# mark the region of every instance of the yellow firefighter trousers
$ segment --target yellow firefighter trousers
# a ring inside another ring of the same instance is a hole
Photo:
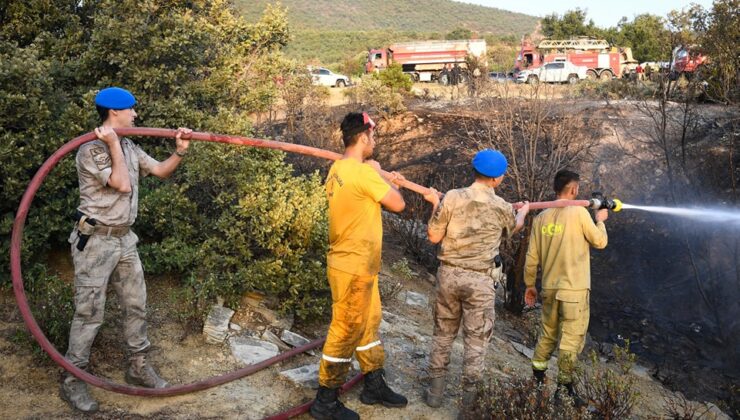
[[[590,313],[589,300],[589,290],[581,290],[573,291],[569,290],[543,289],[541,294],[542,298],[542,318],[541,333],[532,360],[534,370],[546,370],[551,356],[559,339],[558,374],[558,383],[566,384],[573,382],[573,371],[578,355],[583,349],[585,342],[585,336],[588,326]]]
[[[324,346],[319,371],[319,385],[335,389],[343,384],[350,366],[352,355],[355,354],[363,373],[367,373],[383,367],[385,355],[378,333],[378,329],[382,318],[382,313],[377,276],[358,276],[328,267],[327,272],[332,295],[332,319]]]

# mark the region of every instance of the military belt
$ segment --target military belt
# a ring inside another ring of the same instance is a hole
[[[93,234],[98,235],[118,237],[122,237],[129,233],[131,227],[127,226],[108,226],[102,225],[98,223],[94,227]]]
[[[489,268],[484,269],[480,269],[465,267],[449,263],[450,262],[443,262],[444,265],[455,268],[459,268],[464,270],[476,272],[488,275],[489,274],[490,274],[491,269]]]

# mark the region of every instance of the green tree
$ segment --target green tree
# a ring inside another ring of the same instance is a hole
[[[450,40],[463,40],[472,39],[473,33],[470,29],[462,28],[457,28],[452,31],[446,34],[445,39]]]
[[[40,164],[64,142],[93,128],[97,121],[92,99],[99,88],[116,84],[130,90],[138,97],[139,126],[168,127],[187,126],[200,131],[250,135],[249,113],[268,109],[278,96],[276,85],[289,66],[278,51],[290,41],[285,8],[267,7],[259,21],[251,23],[236,15],[227,0],[195,0],[183,3],[164,0],[109,0],[74,2],[59,0],[5,1],[0,10],[0,211],[0,284],[8,285],[8,250],[11,226],[23,190]],[[207,300],[217,294],[233,302],[243,290],[258,290],[280,297],[281,308],[296,310],[299,316],[319,315],[329,307],[323,277],[326,221],[320,210],[325,204],[317,178],[291,177],[292,169],[283,163],[283,153],[195,143],[191,154],[169,181],[142,179],[139,216],[135,228],[142,238],[141,252],[148,272],[177,272],[193,295]],[[23,254],[26,273],[32,262],[45,261],[44,255],[50,248],[67,247],[72,215],[77,204],[77,181],[73,157],[66,157],[50,175],[38,193],[26,223]],[[166,141],[140,141],[154,157],[165,158],[172,146]],[[216,262],[218,258],[229,257],[232,264]],[[249,237],[237,244],[237,233]]]
[[[565,12],[562,16],[555,13],[547,16],[541,20],[542,32],[546,37],[553,39],[568,39],[581,36],[599,37],[603,35],[601,30],[595,26],[593,20],[586,21],[587,16],[586,11],[579,8]]]
[[[667,61],[671,54],[670,41],[670,34],[666,26],[665,20],[661,17],[649,14],[644,14],[636,16],[632,22],[627,22],[624,17],[619,24],[619,34],[615,44],[621,47],[631,47],[634,57],[640,61]]]
[[[373,78],[380,81],[384,85],[391,89],[394,92],[409,92],[413,86],[413,82],[410,76],[404,73],[401,64],[393,63],[384,70],[379,72],[371,74]]]

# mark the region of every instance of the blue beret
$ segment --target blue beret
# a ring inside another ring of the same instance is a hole
[[[102,107],[115,110],[120,110],[132,108],[136,103],[135,97],[128,91],[124,89],[116,87],[109,87],[101,90],[95,97],[95,104]]]
[[[489,149],[485,149],[477,152],[472,161],[473,167],[481,174],[493,178],[501,176],[505,173],[508,165],[505,157],[501,152]]]

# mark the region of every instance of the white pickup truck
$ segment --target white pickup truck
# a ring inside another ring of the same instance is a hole
[[[539,82],[558,83],[565,83],[574,84],[581,80],[585,79],[588,68],[584,66],[578,66],[566,61],[559,61],[557,62],[547,63],[540,67],[533,69],[520,71],[517,75],[517,82],[535,84]]]

